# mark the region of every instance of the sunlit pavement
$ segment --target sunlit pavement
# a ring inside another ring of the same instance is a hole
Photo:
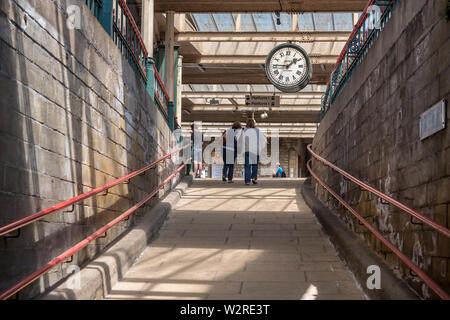
[[[237,179],[233,185],[211,179],[200,179],[195,181],[170,214],[160,232],[159,237],[152,242],[136,263],[112,289],[109,299],[219,299],[230,300],[251,299],[284,299],[288,300],[311,299],[365,299],[364,294],[342,262],[315,217],[296,189],[304,181],[300,179],[261,179],[258,185],[245,186],[243,180]]]

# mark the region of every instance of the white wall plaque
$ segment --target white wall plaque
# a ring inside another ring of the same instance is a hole
[[[422,140],[446,128],[446,100],[442,100],[424,112],[420,116],[420,139]]]

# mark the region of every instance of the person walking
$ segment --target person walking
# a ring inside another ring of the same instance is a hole
[[[194,165],[194,170],[195,178],[201,178],[202,166],[202,157],[203,137],[204,139],[203,134],[201,131],[201,129],[198,124],[192,124],[191,127],[192,131],[191,138],[192,144],[193,142],[192,149],[192,157]]]
[[[228,178],[228,183],[233,183],[233,178],[235,162],[237,157],[237,142],[240,136],[241,132],[241,125],[239,121],[235,121],[231,129],[224,132],[223,137],[223,148],[222,152],[223,156],[223,176],[222,181],[226,182]]]
[[[258,165],[261,152],[266,143],[265,135],[256,127],[256,121],[253,119],[248,119],[246,124],[246,128],[243,134],[244,134],[245,168],[245,184],[250,186],[250,180],[253,184],[257,184]]]

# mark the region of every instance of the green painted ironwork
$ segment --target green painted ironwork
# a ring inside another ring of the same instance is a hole
[[[146,66],[146,61],[148,54],[137,26],[124,0],[115,0],[112,9],[112,20],[113,28],[112,37],[114,41],[135,71],[140,74],[143,81],[147,83]]]
[[[385,26],[387,22],[391,17],[394,10],[401,0],[370,0],[365,8],[341,54],[330,77],[325,94],[322,98],[321,109],[319,116],[319,121],[321,121],[348,81],[351,77],[356,68],[361,62],[372,46]],[[379,8],[380,17],[379,18],[373,13],[367,10]]]
[[[148,53],[141,36],[138,28],[124,0],[84,0],[85,3],[103,26],[106,31],[113,39],[120,51],[127,59],[132,67],[146,85],[146,90],[164,117],[172,132],[174,129],[174,119],[175,109],[173,101],[171,101],[164,85],[165,76],[163,70],[165,70],[165,51],[160,49],[156,57],[156,64],[153,59],[148,57]],[[176,50],[176,59],[179,50]],[[176,64],[175,66],[175,72],[177,72]]]
[[[103,0],[84,0],[85,3],[95,17],[100,20],[100,17],[103,6]],[[105,2],[109,2],[111,1],[107,1]]]
[[[178,80],[177,82],[178,76],[178,64],[179,50],[180,46],[179,45],[175,45],[174,47],[175,51],[175,58],[174,63],[175,61],[174,74],[174,100],[173,98],[174,104],[174,118],[177,113],[178,108],[180,108],[182,107],[177,105],[178,97]],[[178,124],[175,120],[174,122],[174,126],[175,130],[176,128],[178,125]]]

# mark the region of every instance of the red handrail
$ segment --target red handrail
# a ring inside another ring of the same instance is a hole
[[[62,262],[86,246],[91,242],[102,235],[108,230],[118,223],[126,218],[149,200],[162,188],[170,181],[186,166],[183,164],[154,190],[142,200],[138,203],[94,233],[60,255],[39,269],[8,289],[4,292],[0,294],[0,300],[5,300],[33,282],[58,264]]]
[[[438,296],[445,300],[450,300],[450,296],[436,283],[428,276],[407,257],[393,245],[373,227],[354,209],[340,196],[329,186],[316,175],[311,168],[310,164],[312,160],[310,159],[307,164],[307,167],[312,176],[348,210],[371,232],[397,256],[431,288]],[[364,189],[366,185],[357,179],[346,173],[346,176],[350,179],[355,182],[357,181],[362,184],[357,183]],[[325,159],[320,157],[311,150],[311,145],[308,145],[308,149],[314,157],[321,161]],[[376,190],[370,187],[366,189],[371,193],[371,189]],[[385,195],[384,196],[397,202],[397,201]],[[333,165],[332,164],[333,169],[338,168]],[[330,163],[325,160],[328,166]],[[338,169],[342,172],[344,170]],[[384,199],[389,200],[383,197]]]
[[[24,218],[18,220],[7,225],[0,227],[0,236],[11,232],[15,230],[23,227],[31,223],[41,219],[49,214],[74,204],[81,201],[85,199],[93,196],[103,191],[107,190],[136,176],[143,173],[148,170],[155,166],[159,163],[170,157],[174,154],[179,152],[187,147],[182,147],[177,149],[172,152],[167,154],[161,158],[140,169],[122,177],[100,187],[98,187],[90,191],[65,201],[46,209],[42,210]]]
[[[135,21],[125,1],[123,0],[119,0],[119,4],[124,12],[125,16],[128,18],[135,33],[139,41],[143,51],[145,58],[148,58],[148,52],[146,48],[138,27],[137,26]]]
[[[308,145],[307,148],[310,153],[317,159],[341,174],[353,182],[372,193],[381,198],[387,201],[398,208],[406,212],[417,219],[423,222],[434,229],[438,231],[447,237],[450,237],[450,230],[411,208],[396,200],[392,198],[378,190],[363,182],[354,177],[345,171],[336,166],[325,159],[321,157],[312,150],[311,145]]]
[[[154,69],[155,77],[161,88],[165,97],[168,102],[170,101],[170,99],[165,87],[164,83],[161,78],[157,69],[155,65],[153,65]]]
[[[368,15],[367,11],[370,6],[376,1],[374,0],[369,0],[369,1],[363,11],[362,14],[355,25],[353,30],[350,36],[342,50],[337,61],[335,65],[335,69],[337,67],[340,62],[341,62],[347,51],[348,46],[353,39],[353,38],[363,24],[366,19]]]

